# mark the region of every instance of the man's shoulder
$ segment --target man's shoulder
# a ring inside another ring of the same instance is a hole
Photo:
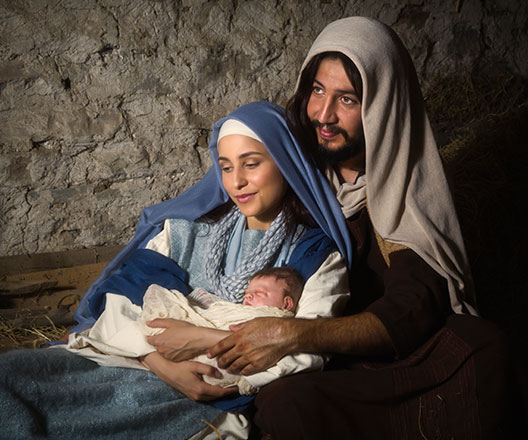
[[[390,262],[391,254],[401,251],[409,249],[408,247],[402,244],[392,242],[382,237],[380,233],[376,230],[373,224],[371,217],[370,212],[367,205],[364,209],[362,213],[363,221],[370,223],[370,228],[372,232],[376,239],[376,242],[384,260],[387,266],[390,267]]]
[[[375,229],[373,229],[375,234],[377,243],[384,260],[388,267],[390,267],[390,259],[392,254],[396,252],[405,250],[410,249],[406,246],[401,244],[395,243],[389,241],[384,239]]]

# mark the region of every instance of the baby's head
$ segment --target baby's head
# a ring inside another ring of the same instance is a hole
[[[289,267],[272,267],[258,271],[252,276],[244,297],[243,304],[253,306],[273,306],[278,307],[284,310],[295,312],[298,303],[304,286],[304,281],[300,274],[294,269]]]

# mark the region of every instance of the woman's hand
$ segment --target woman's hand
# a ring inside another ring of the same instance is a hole
[[[157,328],[165,328],[164,332],[158,335],[147,337],[147,341],[164,357],[169,360],[176,362],[187,360],[205,352],[210,347],[223,338],[231,333],[230,332],[202,327],[196,326],[187,322],[173,319],[156,319],[146,324],[150,327]]]
[[[145,356],[141,361],[163,381],[193,400],[211,400],[219,398],[237,391],[237,387],[235,386],[224,388],[208,384],[202,380],[204,375],[217,378],[221,377],[221,373],[214,367],[197,362],[190,361],[178,362],[173,362],[166,359],[156,352],[154,352]]]
[[[234,333],[218,343],[208,351],[209,357],[218,357],[217,362],[219,367],[225,369],[231,373],[238,373],[244,375],[250,375],[264,370],[274,365],[283,357],[293,351],[296,335],[295,322],[300,320],[280,318],[257,318],[245,323],[229,326]]]

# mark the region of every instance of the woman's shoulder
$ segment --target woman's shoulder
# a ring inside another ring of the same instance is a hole
[[[177,261],[183,255],[187,255],[186,259],[190,259],[194,250],[198,252],[198,248],[202,248],[209,239],[209,234],[212,226],[208,223],[197,221],[193,221],[177,218],[166,219],[164,227],[166,231],[167,240],[169,244],[171,257]]]
[[[295,234],[296,236],[295,246],[288,261],[288,265],[298,270],[305,279],[308,279],[321,265],[331,253],[338,249],[334,241],[324,233],[322,229],[318,227],[309,227],[303,225],[302,227],[298,226]]]
[[[318,226],[298,225],[295,232],[294,237],[296,247],[313,248],[319,248],[323,247],[328,248],[329,252],[336,250],[337,246],[333,240]]]
[[[198,232],[206,234],[211,228],[211,224],[203,221],[197,220],[188,220],[180,218],[170,218],[165,220],[165,227],[170,231],[171,235],[174,233],[178,233],[182,234],[189,233],[194,233]]]

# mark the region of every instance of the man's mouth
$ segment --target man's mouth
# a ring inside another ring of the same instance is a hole
[[[333,139],[340,134],[346,138],[347,136],[345,131],[340,127],[336,125],[330,125],[321,123],[316,120],[312,120],[312,123],[318,134],[321,138],[325,140],[329,140]]]
[[[329,139],[333,138],[339,134],[339,131],[329,130],[323,126],[318,128],[319,134],[322,138]]]

